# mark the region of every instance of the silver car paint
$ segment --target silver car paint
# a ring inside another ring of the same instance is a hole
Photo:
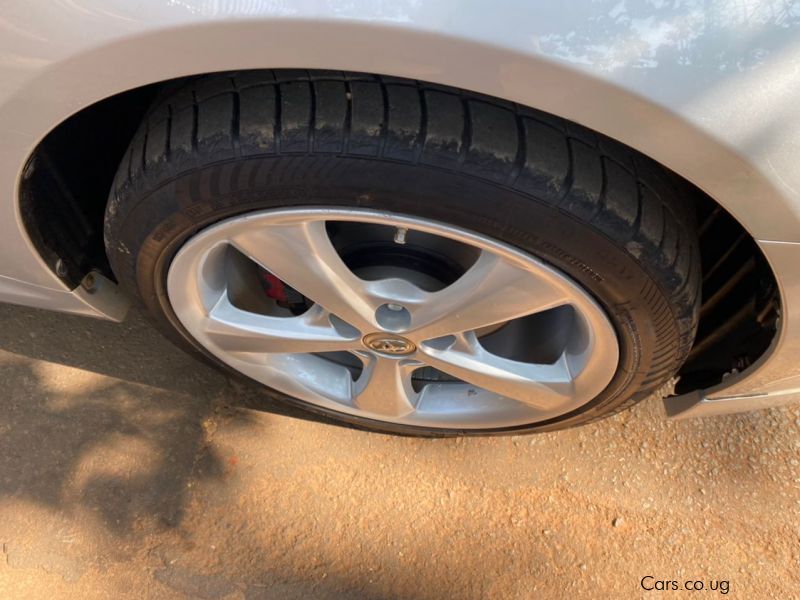
[[[0,24],[0,300],[104,317],[90,296],[70,293],[36,255],[22,227],[17,210],[17,185],[27,157],[45,133],[71,114],[114,93],[155,81],[201,72],[262,67],[332,68],[406,76],[474,90],[545,110],[591,127],[641,150],[698,185],[734,214],[760,242],[780,281],[784,309],[781,333],[767,356],[744,374],[731,377],[692,406],[692,413],[747,408],[756,396],[761,404],[800,397],[800,368],[796,359],[800,336],[800,158],[800,2],[776,0],[577,0],[553,3],[542,0],[512,0],[484,3],[443,0],[307,0],[300,2],[268,0],[6,0]]]

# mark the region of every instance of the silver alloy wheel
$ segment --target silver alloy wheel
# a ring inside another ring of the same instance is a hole
[[[167,292],[174,312],[189,334],[218,359],[253,379],[290,396],[338,412],[383,421],[419,427],[488,429],[535,423],[565,414],[592,400],[608,385],[616,371],[620,352],[613,327],[597,303],[568,276],[525,253],[481,235],[433,221],[377,211],[316,208],[269,210],[230,218],[204,230],[188,240],[174,258],[167,277]],[[468,249],[474,257],[453,282],[432,289],[400,271],[381,277],[356,275],[333,244],[327,225],[333,223],[353,223],[394,228],[396,244],[413,246],[415,238],[451,240]],[[299,315],[278,307],[272,313],[256,312],[232,300],[232,282],[257,281],[235,258],[242,255],[304,296],[312,305]],[[548,343],[549,336],[535,335],[536,331],[556,332],[562,342],[557,354],[542,362],[496,349],[485,340],[505,334],[504,347],[529,347]],[[427,370],[444,376],[420,382],[415,373]],[[360,368],[355,370],[336,357],[357,357]],[[512,324],[535,318],[538,330]]]

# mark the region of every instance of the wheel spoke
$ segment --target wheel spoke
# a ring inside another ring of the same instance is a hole
[[[302,315],[294,317],[272,317],[241,310],[230,303],[227,294],[223,294],[208,316],[205,327],[205,333],[219,348],[229,352],[260,353],[311,353],[347,350],[358,346],[358,335],[347,335],[341,333],[331,325],[326,312],[321,307],[315,306]]]
[[[367,283],[356,276],[344,263],[329,239],[324,220],[310,221],[287,221],[238,233],[229,241],[239,250],[293,288],[345,321],[362,331],[375,328],[375,302],[367,292]]]
[[[570,400],[574,393],[574,383],[564,356],[554,364],[540,364],[524,363],[499,357],[488,352],[481,347],[474,333],[454,336],[448,345],[441,340],[420,346],[421,354],[420,359],[425,363],[465,382],[534,407],[541,410],[549,410],[560,404]]]
[[[555,278],[548,279],[546,273],[536,274],[484,250],[474,265],[463,274],[459,279],[443,290],[431,294],[423,305],[416,309],[412,316],[412,334],[415,340],[428,340],[447,335],[474,330],[556,307],[568,303],[568,295]]]
[[[414,411],[418,395],[413,389],[411,382],[411,375],[414,369],[418,367],[418,362],[380,357],[372,355],[368,357],[360,356],[365,363],[364,369],[360,377],[354,384],[354,396],[353,400],[356,407],[362,410],[388,417],[401,417]]]

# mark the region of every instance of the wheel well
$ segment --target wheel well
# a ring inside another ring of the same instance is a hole
[[[42,140],[31,155],[24,170],[20,188],[20,213],[30,239],[48,266],[71,288],[76,287],[86,273],[94,269],[112,277],[106,257],[102,236],[105,206],[115,173],[138,126],[160,85],[151,85],[119,94],[87,107],[61,123]]]
[[[164,87],[179,84],[181,80],[172,80],[127,91],[98,102],[73,115],[50,132],[35,149],[24,170],[20,190],[20,212],[29,236],[46,263],[70,287],[76,287],[87,273],[95,269],[113,279],[106,256],[102,237],[105,206],[115,173],[143,117],[156,96]],[[681,371],[676,391],[681,393],[718,384],[726,374],[747,368],[766,351],[775,335],[780,308],[777,285],[770,267],[754,240],[724,208],[689,182],[685,182],[695,204],[698,221],[703,279],[702,290],[703,297],[698,331],[693,348]]]

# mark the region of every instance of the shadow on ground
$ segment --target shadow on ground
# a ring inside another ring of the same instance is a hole
[[[166,340],[134,309],[123,324],[0,304],[0,380],[6,384],[0,406],[3,416],[0,426],[0,495],[25,496],[48,505],[64,508],[68,479],[80,476],[84,457],[107,446],[137,448],[155,460],[141,461],[132,455],[128,459],[138,464],[124,473],[105,472],[83,481],[80,498],[71,496],[69,502],[82,502],[103,516],[107,526],[116,533],[129,533],[136,519],[145,517],[169,527],[179,523],[187,482],[194,474],[214,478],[222,468],[211,450],[204,448],[204,438],[216,415],[233,407],[248,408],[286,416],[299,416],[301,412],[258,391],[255,386],[232,380],[220,371],[189,356]],[[62,372],[39,361],[103,375],[95,378],[78,371]],[[246,427],[247,412],[237,422]]]
[[[0,444],[0,496],[28,500],[67,512],[81,506],[95,513],[112,534],[129,535],[138,527],[175,527],[181,520],[188,482],[198,469],[197,460],[202,460],[205,477],[213,477],[222,470],[212,450],[205,448],[205,428],[229,386],[223,377],[165,347],[166,343],[140,325],[138,319],[125,326],[0,305],[0,377],[5,384],[0,407],[2,418]],[[60,370],[52,362],[109,375],[111,379],[76,370]]]

